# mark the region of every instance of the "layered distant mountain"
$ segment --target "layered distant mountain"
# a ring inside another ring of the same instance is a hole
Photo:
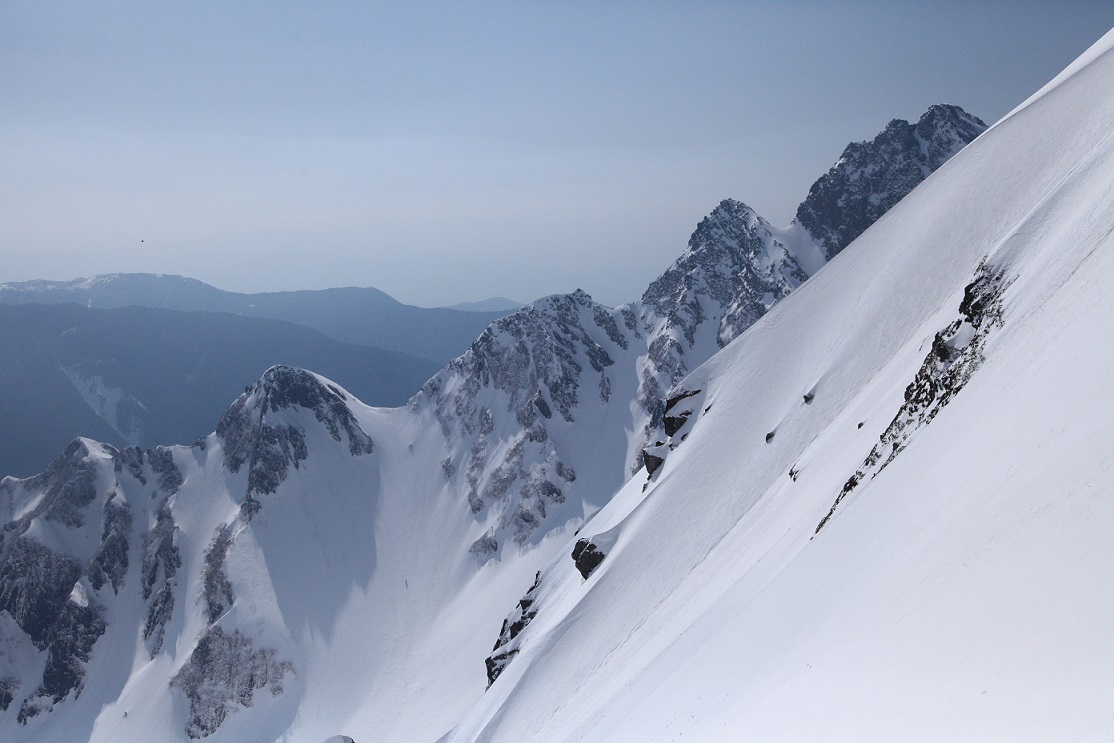
[[[1003,264],[978,266],[1016,222],[1003,217],[983,231],[972,213],[943,222],[937,202],[898,213],[835,258],[855,275],[808,288],[833,251],[816,224],[840,233],[836,214],[776,229],[739,201],[725,200],[700,222],[681,257],[630,304],[606,308],[581,291],[540,300],[494,322],[401,408],[369,408],[350,384],[288,366],[274,366],[245,389],[194,445],[123,448],[79,438],[37,477],[0,482],[0,735],[12,740],[323,740],[332,736],[432,742],[453,731],[462,740],[625,739],[622,723],[595,729],[605,714],[639,720],[639,668],[667,652],[676,666],[690,654],[677,643],[687,627],[668,620],[694,594],[708,605],[740,579],[729,566],[759,561],[786,532],[801,550],[855,468],[874,474],[870,437],[901,446],[910,440],[880,423],[892,403],[921,429],[930,409],[974,374],[1002,317]],[[844,203],[881,202],[911,185],[888,143],[880,152],[872,188],[850,188]],[[951,105],[922,116],[935,127],[909,143],[959,151],[976,133],[955,123],[973,119]],[[943,204],[970,204],[978,156],[958,175],[935,176]],[[789,513],[757,534],[747,532],[748,507],[766,495],[773,514]],[[924,381],[925,407],[901,409],[901,391],[924,359]],[[788,491],[797,477],[814,477],[825,472],[804,501]],[[931,271],[937,241],[963,234]],[[687,721],[665,696],[653,713]],[[845,562],[861,557],[855,532],[846,537]],[[764,313],[787,296],[790,309],[763,321]],[[728,616],[713,629],[746,635]],[[812,616],[805,597],[788,617]],[[735,688],[735,675],[700,669]],[[667,691],[669,662],[654,680]],[[605,708],[612,697],[624,700],[623,711]],[[916,235],[916,249],[903,246],[901,235]],[[824,413],[809,425],[800,410]],[[842,509],[825,531],[840,529]]]
[[[473,302],[464,302],[451,305],[448,309],[473,312],[511,312],[520,308],[524,304],[504,297],[492,297],[487,299]]]
[[[389,351],[342,343],[313,330],[290,323],[224,314],[183,312],[136,307],[117,309],[89,309],[73,305],[0,305],[0,379],[4,380],[0,393],[0,471],[22,477],[42,470],[69,441],[82,434],[119,447],[193,441],[211,431],[214,422],[244,385],[277,362],[317,367],[371,404],[387,406],[403,405],[438,368],[429,360]]]
[[[494,320],[506,314],[506,310],[423,308],[402,304],[385,293],[374,288],[352,288],[247,294],[224,291],[194,279],[170,275],[124,273],[102,275],[69,281],[34,281],[0,284],[0,304],[42,303],[74,303],[91,308],[120,308],[134,305],[162,309],[229,313],[246,317],[282,320],[311,328],[340,341],[389,350],[429,359],[440,365],[458,355]]]

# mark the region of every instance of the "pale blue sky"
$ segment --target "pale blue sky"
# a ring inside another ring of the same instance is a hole
[[[724,197],[739,198],[776,224],[787,224],[812,181],[827,169],[849,141],[870,138],[892,118],[914,119],[933,102],[955,103],[991,123],[1033,92],[1114,25],[1114,2],[608,2],[516,3],[44,2],[0,2],[0,282],[130,271],[185,274],[229,290],[252,291],[355,285],[375,286],[406,302],[433,306],[503,294],[524,300],[581,287],[610,304],[632,299],[682,251],[695,223]]]

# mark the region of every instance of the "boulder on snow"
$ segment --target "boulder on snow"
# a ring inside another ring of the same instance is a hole
[[[585,580],[589,577],[592,573],[602,562],[606,556],[598,547],[587,539],[579,539],[572,552],[572,557],[577,568]]]
[[[642,450],[643,463],[649,476],[652,476],[661,466],[664,462],[670,448],[664,442],[658,441],[653,445]]]

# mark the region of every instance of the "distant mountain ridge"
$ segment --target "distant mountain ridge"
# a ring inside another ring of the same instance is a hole
[[[403,304],[378,289],[349,287],[332,289],[248,294],[224,291],[195,279],[172,275],[132,273],[116,273],[65,281],[34,281],[0,284],[0,304],[48,303],[76,303],[90,308],[113,309],[135,305],[161,309],[188,311],[222,312],[249,317],[281,320],[309,327],[337,340],[423,357],[442,365],[456,356],[493,321],[504,315],[504,311],[463,311],[446,308],[421,308]]]
[[[491,297],[483,300],[471,302],[463,302],[448,306],[449,309],[472,312],[508,312],[516,310],[524,306],[523,303],[504,297]]]
[[[130,445],[153,446],[160,443],[193,441],[212,430],[213,421],[248,381],[278,362],[321,368],[371,404],[391,407],[404,404],[437,369],[435,362],[395,352],[343,343],[303,326],[280,321],[218,313],[186,312],[132,306],[118,309],[90,309],[73,305],[0,305],[0,341],[6,352],[0,356],[0,442],[0,472],[25,476],[42,470],[68,442],[78,435],[92,437],[120,448]]]

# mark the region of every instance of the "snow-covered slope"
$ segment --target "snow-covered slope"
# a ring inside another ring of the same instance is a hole
[[[523,603],[506,608],[515,636],[493,655],[502,670],[494,684],[447,740],[1105,740],[1114,726],[1111,690],[1114,548],[1107,534],[1114,525],[1114,398],[1108,386],[1114,350],[1114,303],[1108,286],[1114,267],[1114,31],[1066,74],[994,127],[919,187],[817,275],[681,384],[672,414],[679,419],[658,469],[630,480],[524,591]]]
[[[703,392],[669,403],[666,391],[802,283],[825,260],[821,248],[799,224],[775,229],[744,205],[729,199],[699,224],[683,256],[636,303],[606,308],[582,292],[542,299],[495,323],[402,409],[371,409],[323,376],[275,366],[233,403],[213,434],[190,446],[118,449],[85,439],[74,442],[42,476],[0,481],[0,561],[0,736],[7,740],[175,740],[187,735],[213,741],[320,741],[336,734],[392,740],[437,740],[483,700],[490,678],[531,666],[513,655],[540,644],[531,637],[564,614],[534,611],[552,597],[555,570],[545,567],[532,597],[522,598],[546,563],[565,564],[577,530],[597,510],[606,519],[641,502],[644,475],[606,505],[625,480],[653,458],[642,451],[662,436],[682,440],[689,419],[710,404]],[[577,551],[580,570],[588,574],[599,556],[620,548],[619,533],[595,529]],[[691,538],[681,530],[672,538],[697,549],[708,534]],[[674,467],[674,455],[664,443],[652,449]],[[494,701],[507,683],[501,678],[486,696]],[[796,354],[795,340],[770,357]],[[701,493],[684,508],[704,509]],[[499,625],[515,606],[518,615],[501,630]]]

